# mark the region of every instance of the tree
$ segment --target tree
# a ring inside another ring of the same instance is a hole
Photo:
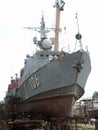
[[[93,97],[91,98],[98,98],[98,92],[95,91],[93,94]]]

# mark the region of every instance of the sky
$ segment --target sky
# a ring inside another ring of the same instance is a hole
[[[54,3],[55,5],[55,0],[4,0],[0,0],[0,80],[0,100],[3,100],[5,96],[8,86],[9,83],[12,76],[13,76],[14,78],[16,73],[20,74],[20,70],[24,65],[24,59],[26,58],[26,54],[30,54],[31,55],[35,52],[36,48],[33,44],[33,37],[38,34],[30,30],[24,29],[24,27],[35,27],[40,26],[40,21],[42,14],[43,11],[47,28],[48,27],[53,27],[55,24],[55,8],[53,8]],[[60,35],[61,37],[61,48],[66,46],[70,46],[70,50],[73,51],[75,46],[76,41],[75,36],[77,32],[77,22],[75,18],[75,14],[78,13],[79,28],[80,32],[82,35],[82,41],[83,49],[85,49],[87,45],[91,60],[91,66],[92,68],[85,87],[85,93],[82,97],[91,97],[95,91],[98,91],[97,84],[98,63],[97,59],[98,53],[97,47],[98,49],[98,40],[97,36],[98,32],[98,14],[97,16],[98,9],[97,4],[97,0],[65,0],[65,5],[64,10],[61,14],[61,21],[60,26],[62,31]],[[64,27],[66,27],[66,31],[65,32]]]

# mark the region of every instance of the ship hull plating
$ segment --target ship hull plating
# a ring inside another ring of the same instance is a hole
[[[34,113],[33,112],[39,113],[37,114],[41,115],[40,114],[43,116],[56,117],[66,117],[70,115],[71,109],[71,108],[74,103],[79,97],[79,96],[83,95],[84,91],[83,89],[75,84],[74,85],[65,87],[66,88],[59,89],[51,91],[37,95],[27,100],[23,103],[20,104],[18,110],[19,112],[23,111],[23,107],[24,108],[24,112],[26,111]]]
[[[71,110],[71,108],[75,101],[81,97],[83,95],[84,91],[85,84],[90,71],[90,62],[89,55],[85,52],[77,52],[70,55],[68,54],[63,57],[62,57],[59,59],[51,61],[47,64],[42,67],[38,70],[25,81],[18,89],[17,93],[17,97],[20,97],[21,101],[21,103],[17,105],[17,108],[18,112],[26,111],[28,112],[30,111],[38,113],[44,115],[56,117],[64,117],[69,116],[69,114]],[[36,80],[37,85],[34,84],[34,76]],[[32,80],[33,84],[31,87],[30,84],[31,80]],[[24,107],[24,111],[23,109]]]

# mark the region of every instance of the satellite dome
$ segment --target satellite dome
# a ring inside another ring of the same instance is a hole
[[[52,47],[52,43],[47,39],[44,39],[42,44],[43,48],[48,49],[50,49]]]

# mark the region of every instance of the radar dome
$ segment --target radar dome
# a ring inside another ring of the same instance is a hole
[[[48,39],[44,39],[43,42],[43,48],[48,49],[50,49],[52,46],[52,44]]]

